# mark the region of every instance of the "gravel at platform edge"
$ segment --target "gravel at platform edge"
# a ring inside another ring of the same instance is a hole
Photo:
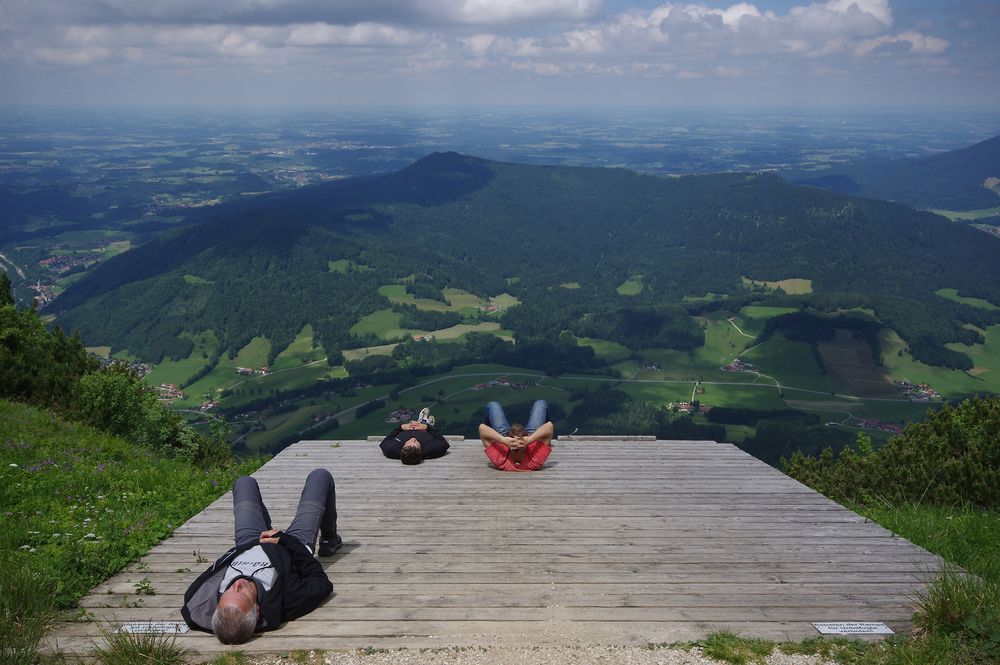
[[[358,650],[342,652],[301,652],[293,654],[250,657],[246,662],[252,665],[497,665],[511,663],[522,665],[550,665],[563,664],[586,665],[717,665],[721,662],[707,657],[696,647],[690,649],[601,646],[580,647],[486,647],[427,649]],[[832,665],[832,661],[816,656],[788,655],[776,651],[765,659],[766,665]]]

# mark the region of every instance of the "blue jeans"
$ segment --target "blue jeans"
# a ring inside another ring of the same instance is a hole
[[[491,401],[486,406],[486,422],[495,430],[502,435],[507,436],[510,430],[510,424],[501,404],[496,401]],[[525,430],[530,434],[547,422],[547,402],[543,400],[536,400],[533,404]]]
[[[314,469],[306,479],[294,519],[284,533],[292,536],[314,551],[318,533],[330,537],[336,534],[336,515],[334,478],[327,469]],[[245,476],[238,479],[234,485],[233,494],[236,546],[249,542],[258,542],[261,532],[272,529],[270,516],[262,499],[257,481],[250,477]]]

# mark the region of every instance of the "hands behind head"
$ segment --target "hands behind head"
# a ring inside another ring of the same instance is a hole
[[[507,442],[508,448],[512,451],[516,451],[521,449],[525,447],[528,443],[528,437],[507,437]]]

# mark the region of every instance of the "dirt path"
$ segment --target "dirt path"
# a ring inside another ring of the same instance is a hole
[[[500,665],[510,663],[522,665],[605,665],[612,663],[623,665],[720,665],[724,662],[706,656],[698,646],[691,649],[605,645],[587,645],[558,647],[522,647],[500,646],[486,648],[398,649],[393,650],[372,648],[345,652],[306,652],[249,658],[246,665],[383,665],[405,663],[411,665]],[[773,653],[757,662],[763,665],[825,665],[833,663],[818,656],[788,655],[775,649]]]

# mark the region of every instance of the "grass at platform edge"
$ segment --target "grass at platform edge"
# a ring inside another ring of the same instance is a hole
[[[202,468],[175,458],[165,458],[93,429],[63,420],[47,410],[0,400],[0,510],[4,525],[0,539],[0,662],[17,664],[38,662],[37,649],[58,611],[71,609],[91,588],[146,553],[154,545],[230,488],[234,479],[259,468],[262,458],[235,460],[224,467]]]
[[[135,633],[119,632],[113,627],[105,627],[100,630],[105,644],[96,647],[92,656],[100,665],[183,665],[188,662],[183,648],[176,643],[175,636],[153,633]]]

